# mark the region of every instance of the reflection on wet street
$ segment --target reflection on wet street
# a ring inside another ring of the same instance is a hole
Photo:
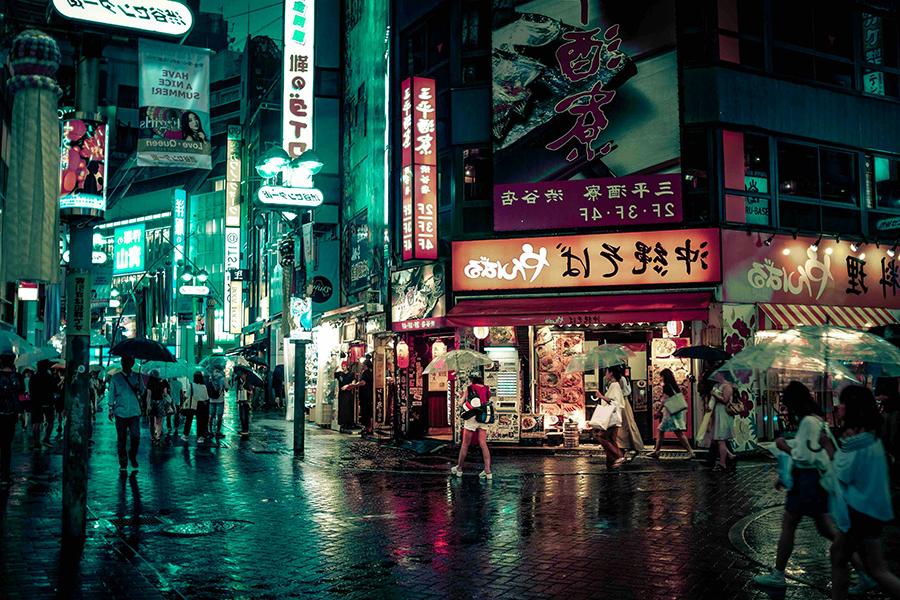
[[[746,463],[734,475],[713,475],[692,462],[638,460],[621,473],[607,473],[601,462],[584,456],[497,456],[493,482],[480,481],[476,462],[462,478],[450,478],[440,460],[420,462],[413,455],[322,430],[308,429],[307,459],[295,462],[284,422],[260,420],[248,442],[231,435],[219,446],[197,448],[194,442],[152,450],[144,437],[138,473],[118,475],[112,426],[98,425],[91,467],[89,536],[83,549],[59,546],[60,448],[33,454],[16,439],[15,485],[2,499],[3,598],[36,598],[52,596],[206,598],[259,597],[394,598],[767,598],[750,581],[773,557],[777,533],[781,496],[771,487],[771,467],[764,462]],[[795,575],[786,598],[824,598],[828,582],[824,545],[809,529],[800,529]]]

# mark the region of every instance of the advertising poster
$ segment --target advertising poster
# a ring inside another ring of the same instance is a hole
[[[146,238],[145,223],[115,227],[114,234],[114,250],[113,275],[120,275],[143,272],[145,268]]]
[[[85,212],[101,215],[106,209],[106,190],[107,170],[106,153],[107,149],[106,124],[98,121],[72,118],[63,121],[60,154],[60,186],[59,207],[63,216],[69,213]]]
[[[137,151],[138,166],[173,166],[206,169],[211,169],[209,97],[209,50],[140,39],[139,47],[139,67],[140,77],[139,100],[139,135]]]
[[[372,271],[372,244],[370,240],[367,211],[363,211],[349,221],[344,233],[348,237],[349,259],[349,283],[347,292],[351,294],[369,288],[369,278]]]
[[[681,219],[679,115],[674,0],[652,0],[642,3],[639,11],[630,3],[593,0],[521,1],[494,0],[492,34],[492,132],[494,151],[494,211],[497,230],[536,230],[563,227],[614,227],[642,223],[678,223]],[[658,214],[652,204],[660,204]]]
[[[331,240],[315,238],[315,256],[312,263],[313,267],[309,272],[312,276],[308,283],[309,291],[312,302],[312,312],[315,317],[325,312],[339,307],[339,262],[333,258],[340,254],[340,244],[338,240]],[[305,244],[304,249],[310,248],[314,244]]]
[[[579,372],[566,373],[566,368],[574,355],[583,352],[584,335],[579,332],[563,333],[555,332],[549,327],[542,327],[537,330],[535,346],[538,362],[538,414],[543,416],[545,428],[562,428],[567,419],[572,419],[579,423],[579,427],[583,427],[585,422],[585,397],[583,373]]]
[[[446,284],[443,264],[431,264],[394,272],[391,276],[391,315],[394,331],[402,331],[421,329],[432,329],[444,326],[446,310]]]

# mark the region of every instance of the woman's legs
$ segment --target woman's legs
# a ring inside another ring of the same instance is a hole
[[[877,582],[883,591],[893,598],[900,599],[900,579],[890,571],[884,559],[881,543],[879,539],[866,538],[861,541],[858,547],[859,553],[865,566],[866,574]]]
[[[479,427],[476,432],[478,436],[478,442],[482,452],[484,464],[484,469],[485,473],[490,474],[491,472],[491,457],[487,442],[487,430]]]
[[[775,566],[776,570],[783,572],[793,551],[796,529],[803,516],[785,511],[782,523],[781,531],[778,543]]]
[[[621,452],[615,442],[617,434],[618,427],[614,426],[608,428],[600,433],[598,440],[601,445],[604,449],[606,457],[606,462],[607,468],[612,468],[615,462],[621,458],[622,456]]]
[[[653,452],[654,455],[658,455],[660,451],[662,442],[663,440],[664,434],[661,430],[657,430],[656,440]]]
[[[730,459],[734,459],[734,456],[728,449],[726,440],[716,440],[716,444],[718,445],[718,451],[719,459],[718,464],[723,468],[727,468],[728,465],[727,462]]]
[[[846,533],[838,532],[830,548],[832,569],[832,598],[835,600],[843,600],[847,598],[848,594],[850,575],[849,567],[848,563],[850,556],[854,551],[855,543],[850,532]]]
[[[688,452],[691,457],[693,457],[693,450],[689,441],[684,431],[679,430],[676,433],[679,441],[682,445]]]
[[[463,427],[462,437],[457,464],[457,469],[462,470],[462,467],[465,461],[473,432]]]

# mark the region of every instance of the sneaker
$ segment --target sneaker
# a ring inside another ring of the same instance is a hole
[[[479,477],[485,479],[489,481],[492,480],[492,473],[487,473],[486,471],[482,471],[479,473]]]
[[[180,440],[183,441],[188,441],[188,436],[184,435],[180,435]]]
[[[875,588],[879,585],[872,578],[863,573],[859,573],[858,582],[849,588],[849,595],[862,595]]]
[[[205,438],[203,437],[198,437],[197,439],[197,443],[203,443],[205,442]]]
[[[461,477],[463,473],[461,469],[455,466],[453,466],[450,471],[452,476]]]
[[[786,583],[784,573],[773,569],[769,574],[754,576],[754,582],[759,586],[773,588],[786,588]]]

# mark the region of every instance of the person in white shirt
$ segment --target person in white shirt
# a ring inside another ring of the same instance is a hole
[[[194,374],[193,381],[185,393],[185,397],[182,407],[182,415],[184,416],[185,424],[181,441],[187,441],[195,414],[201,402],[208,405],[209,400],[202,372],[199,371]],[[199,418],[198,420],[198,444],[203,442],[203,433],[199,427]]]

